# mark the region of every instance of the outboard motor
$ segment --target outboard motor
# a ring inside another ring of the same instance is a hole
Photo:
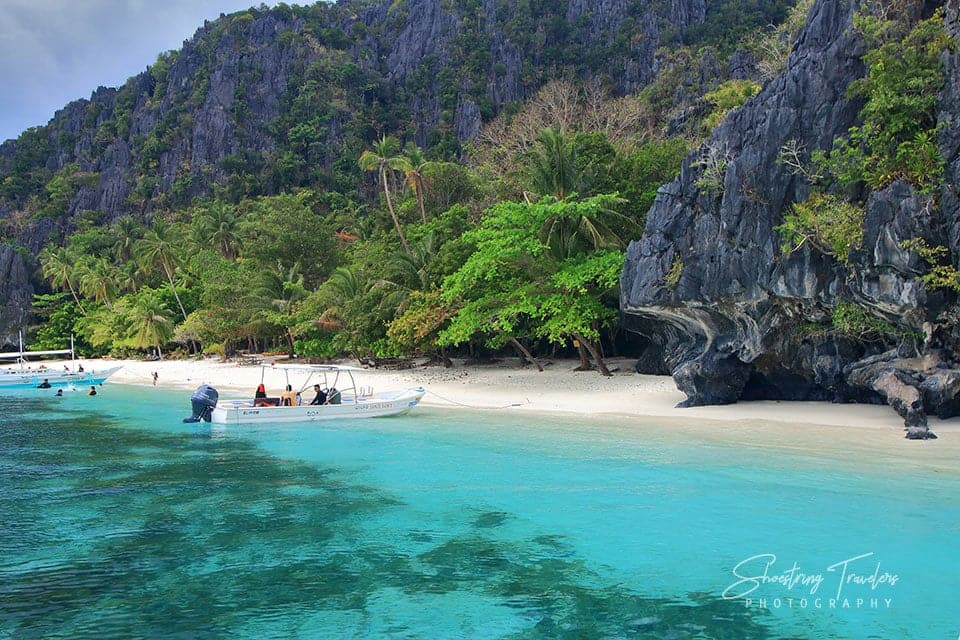
[[[208,385],[202,385],[191,395],[192,415],[188,418],[183,419],[183,423],[194,423],[202,420],[207,422],[211,422],[211,412],[216,407],[219,395],[216,389]]]

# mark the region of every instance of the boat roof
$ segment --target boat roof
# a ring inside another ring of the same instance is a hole
[[[0,359],[10,359],[19,358],[27,356],[38,356],[53,355],[70,354],[72,350],[68,349],[63,350],[28,351],[22,351],[0,352]]]
[[[334,372],[338,371],[353,372],[365,371],[364,369],[356,367],[342,365],[322,364],[262,364],[260,369],[269,370],[280,370],[314,372]]]

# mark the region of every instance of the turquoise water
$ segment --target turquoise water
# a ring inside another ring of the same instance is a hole
[[[627,419],[584,420],[504,412],[453,412],[419,407],[411,416],[320,425],[226,428],[180,424],[189,411],[189,393],[108,385],[97,398],[69,392],[62,400],[35,392],[0,399],[0,638],[622,638],[695,639],[838,638],[956,638],[960,631],[960,469],[914,470],[680,440],[661,433],[623,431]],[[860,556],[846,565],[846,584],[828,566]],[[751,585],[772,559],[766,574],[782,582]]]

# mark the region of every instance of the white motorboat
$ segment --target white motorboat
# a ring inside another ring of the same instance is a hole
[[[404,414],[416,406],[426,393],[424,388],[374,393],[373,387],[358,387],[353,375],[363,369],[336,365],[261,365],[261,388],[272,378],[279,377],[286,391],[274,396],[267,395],[265,391],[259,397],[243,399],[219,399],[217,391],[209,386],[201,386],[192,397],[194,415],[184,421],[204,420],[224,424],[252,424],[282,422],[299,422],[351,418],[383,417]],[[326,395],[325,404],[310,404],[315,395],[314,385],[318,385]]]
[[[49,388],[73,386],[98,385],[122,368],[121,366],[98,370],[87,370],[73,361],[74,355],[72,340],[70,349],[41,351],[27,351],[23,349],[23,341],[21,334],[19,351],[0,353],[0,359],[15,359],[20,366],[0,368],[0,390],[10,389]],[[49,368],[43,365],[33,366],[26,363],[26,357],[35,357],[68,354],[71,358],[71,365],[61,370]]]

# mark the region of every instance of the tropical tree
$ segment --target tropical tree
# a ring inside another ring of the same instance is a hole
[[[258,284],[254,294],[262,309],[261,316],[268,322],[282,328],[288,343],[291,357],[294,353],[294,337],[293,328],[296,323],[296,319],[294,313],[296,304],[305,298],[308,292],[303,286],[304,277],[300,270],[299,264],[295,264],[287,270],[281,266],[261,272]]]
[[[164,273],[176,300],[184,321],[188,316],[181,301],[174,282],[173,275],[180,262],[177,251],[179,244],[178,230],[176,226],[163,220],[155,220],[142,239],[136,243],[136,254],[142,267],[159,267]]]
[[[584,249],[561,256],[556,255],[537,232],[553,217],[562,225],[574,225],[581,219],[597,220],[617,199],[607,194],[580,201],[558,201],[548,197],[535,204],[503,202],[490,209],[478,228],[463,235],[476,248],[457,271],[443,281],[443,298],[459,309],[439,335],[438,343],[453,345],[477,339],[494,348],[509,343],[533,361],[518,338],[524,335],[561,343],[573,338],[593,356],[602,374],[609,375],[598,345],[601,328],[616,318],[616,309],[604,301],[616,287],[623,259],[622,251],[606,249]]]
[[[527,172],[530,185],[535,192],[541,195],[550,195],[560,200],[564,200],[571,194],[580,190],[582,183],[582,178],[577,162],[577,155],[573,142],[558,128],[544,129],[536,138],[536,145],[528,154]]]
[[[549,216],[538,231],[539,237],[550,249],[552,255],[559,260],[567,259],[585,251],[594,251],[611,248],[623,248],[623,242],[605,221],[609,218],[623,217],[612,209],[583,208],[577,210],[579,215],[573,217],[565,215],[568,209],[558,208],[556,213]]]
[[[422,223],[427,224],[424,201],[425,189],[425,172],[433,163],[428,161],[422,150],[414,145],[408,145],[404,151],[404,155],[400,157],[399,168],[405,174],[405,182],[414,191],[421,216]]]
[[[404,159],[398,155],[400,145],[399,140],[391,136],[384,135],[374,144],[372,149],[364,151],[359,160],[360,167],[365,171],[378,171],[381,179],[387,205],[397,233],[403,247],[409,254],[410,248],[402,229],[391,199],[388,175],[388,171],[399,170],[404,164]]]
[[[145,289],[134,298],[128,314],[129,326],[129,343],[136,348],[146,349],[152,347],[156,347],[158,356],[162,356],[161,345],[165,344],[170,341],[174,333],[174,328],[169,309],[163,303],[157,291]]]
[[[117,298],[118,287],[115,269],[109,261],[101,256],[80,262],[81,271],[80,280],[80,291],[87,297],[110,308],[112,301]]]
[[[142,225],[135,219],[129,216],[125,216],[115,220],[111,226],[109,231],[113,238],[113,251],[114,257],[118,262],[123,263],[130,261],[133,256],[135,244],[143,235],[144,230]]]
[[[233,207],[222,201],[215,201],[205,206],[194,216],[191,228],[194,240],[198,245],[212,247],[228,259],[233,259],[237,257],[241,238],[240,229],[240,221]]]
[[[239,228],[244,258],[266,268],[274,268],[280,264],[285,271],[296,266],[303,273],[305,286],[312,289],[318,286],[329,276],[337,263],[335,227],[332,222],[320,216],[314,211],[315,195],[310,189],[294,193],[260,198],[244,202],[242,206],[243,213]]]
[[[68,289],[81,313],[86,314],[86,311],[81,303],[74,285],[74,280],[77,274],[77,260],[75,255],[68,249],[64,247],[56,247],[48,244],[39,255],[43,275],[53,286],[62,290],[64,288]]]

